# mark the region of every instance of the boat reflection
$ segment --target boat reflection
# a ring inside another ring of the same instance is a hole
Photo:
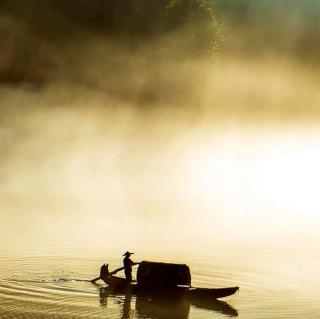
[[[163,298],[165,297],[159,298],[160,297],[153,298],[143,297],[137,296],[136,303],[136,310],[140,318],[165,319],[170,318],[183,319],[187,319],[189,316],[190,308],[190,304],[184,299],[173,300],[168,298]]]
[[[238,311],[226,302],[218,300],[211,300],[200,299],[191,301],[185,298],[181,298],[175,299],[158,294],[150,296],[138,295],[134,295],[134,299],[130,292],[123,292],[121,300],[122,307],[121,312],[121,319],[145,318],[158,319],[176,318],[177,319],[188,319],[191,306],[198,308],[220,313],[230,317],[234,317],[238,316]],[[100,306],[107,306],[108,297],[119,300],[120,295],[108,287],[99,288]],[[131,308],[131,304],[132,300],[135,300],[135,314],[133,318],[133,312]]]
[[[205,299],[201,300],[199,299],[197,300],[193,299],[191,305],[199,309],[202,309],[211,311],[218,312],[225,315],[230,317],[234,317],[238,316],[238,311],[230,305],[227,302],[216,299],[211,300]]]

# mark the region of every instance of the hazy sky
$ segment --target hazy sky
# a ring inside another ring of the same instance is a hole
[[[320,112],[319,74],[317,66],[319,28],[311,16],[317,12],[318,1],[215,1],[221,30],[220,52],[214,58],[195,58],[184,46],[185,30],[176,30],[156,38],[140,39],[137,46],[135,37],[110,37],[107,21],[98,17],[108,13],[97,5],[102,1],[77,1],[77,11],[65,3],[53,1],[4,1],[0,8],[0,35],[2,46],[0,54],[0,176],[1,228],[19,230],[18,246],[29,240],[32,248],[32,232],[59,238],[60,233],[74,228],[69,237],[76,247],[77,229],[83,230],[83,236],[90,244],[98,232],[105,241],[106,235],[114,238],[114,234],[106,234],[105,227],[120,227],[123,234],[131,227],[133,240],[138,232],[147,231],[151,237],[162,230],[152,228],[169,220],[172,226],[167,235],[170,239],[182,232],[185,236],[206,237],[213,229],[227,241],[231,233],[237,238],[256,238],[265,228],[274,236],[291,236],[297,232],[306,237],[316,235],[318,222],[319,140],[320,133],[318,127]],[[29,221],[35,228],[28,231],[25,226]],[[4,246],[11,247],[9,238]],[[294,222],[288,226],[288,218]],[[183,50],[173,51],[177,46]],[[138,224],[143,219],[146,224]]]

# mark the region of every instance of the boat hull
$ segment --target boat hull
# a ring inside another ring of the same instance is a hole
[[[200,299],[205,298],[215,298],[213,299],[226,297],[235,294],[239,289],[239,287],[228,287],[226,288],[191,288],[187,290],[187,295],[191,298],[195,299],[196,298]]]
[[[136,283],[129,282],[122,278],[114,276],[108,276],[102,279],[114,292],[122,293],[121,292],[125,293],[129,292],[133,294],[145,295],[148,294],[157,295],[161,295],[165,294],[175,298],[180,297],[185,297],[189,299],[195,300],[200,299],[214,299],[226,297],[235,294],[239,289],[239,287],[215,288],[206,288],[184,287],[147,287],[141,286]]]

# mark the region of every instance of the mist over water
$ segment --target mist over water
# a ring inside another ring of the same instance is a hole
[[[0,313],[5,319],[20,316],[70,318],[74,316],[97,318],[125,318],[125,298],[115,296],[99,299],[100,289],[75,279],[90,279],[96,276],[100,264],[108,261],[113,269],[120,266],[122,253],[127,250],[135,251],[135,259],[186,263],[191,266],[193,285],[204,287],[241,286],[240,293],[227,300],[242,318],[317,318],[319,310],[317,299],[319,255],[319,146],[319,73],[311,54],[300,54],[299,37],[290,37],[280,48],[274,30],[268,33],[269,45],[261,37],[263,28],[253,32],[249,27],[258,25],[258,6],[246,6],[246,21],[238,22],[233,18],[237,11],[217,1],[216,7],[224,34],[215,58],[187,53],[191,42],[184,29],[158,34],[156,40],[144,39],[137,44],[123,33],[117,40],[105,32],[104,25],[92,24],[84,18],[85,6],[72,19],[67,8],[56,6],[53,13],[60,17],[60,27],[50,15],[41,17],[34,8],[24,13],[17,1],[7,2],[1,11],[0,32],[5,47],[0,56],[0,234]],[[312,11],[290,11],[285,24],[307,35],[312,48],[316,50],[305,14]],[[210,311],[192,306],[181,318],[225,318],[229,313]],[[132,299],[130,318],[165,318],[167,314],[141,312],[141,301]],[[93,4],[89,16],[99,11]],[[279,18],[272,9],[267,15]],[[144,312],[150,306],[142,302]]]

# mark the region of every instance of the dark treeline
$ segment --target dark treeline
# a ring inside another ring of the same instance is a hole
[[[290,58],[317,63],[320,47],[318,39],[320,35],[319,19],[320,5],[318,0],[301,1],[297,0],[168,0],[74,0],[63,1],[50,0],[1,0],[0,5],[0,82],[6,85],[29,83],[38,85],[64,81],[73,82],[110,92],[120,92],[123,96],[139,87],[138,91],[148,92],[147,86],[152,87],[152,91],[163,87],[162,94],[172,95],[172,88],[180,85],[179,73],[183,79],[188,77],[176,68],[179,62],[212,57],[219,47],[222,56],[241,56],[253,58],[268,55]],[[221,24],[221,33],[217,18]],[[127,84],[127,92],[123,84]]]
[[[161,39],[162,46],[166,46],[168,54],[165,58],[172,57],[185,58],[197,56],[205,57],[213,54],[217,43],[218,31],[212,1],[202,0],[159,0],[155,1],[145,0],[70,0],[66,1],[46,0],[2,0],[0,6],[0,35],[2,46],[2,51],[0,59],[0,81],[5,82],[12,82],[29,81],[42,82],[44,78],[50,77],[51,70],[64,64],[70,64],[70,58],[76,65],[80,51],[85,52],[94,39],[99,45],[100,50],[103,45],[112,46],[127,53],[129,59],[130,54],[143,49],[147,46],[155,48],[149,52],[159,51],[159,43]],[[116,53],[104,48],[106,57]],[[166,36],[168,41],[163,41]]]
[[[143,0],[70,0],[66,1],[44,0],[2,0],[2,11],[13,15],[27,22],[34,30],[39,35],[51,36],[56,38],[62,36],[61,31],[65,31],[69,35],[80,29],[99,33],[105,35],[146,36],[171,31],[176,28],[189,23],[195,28],[204,23],[209,29],[213,20],[213,14],[212,1],[202,0],[159,0],[155,1]]]

